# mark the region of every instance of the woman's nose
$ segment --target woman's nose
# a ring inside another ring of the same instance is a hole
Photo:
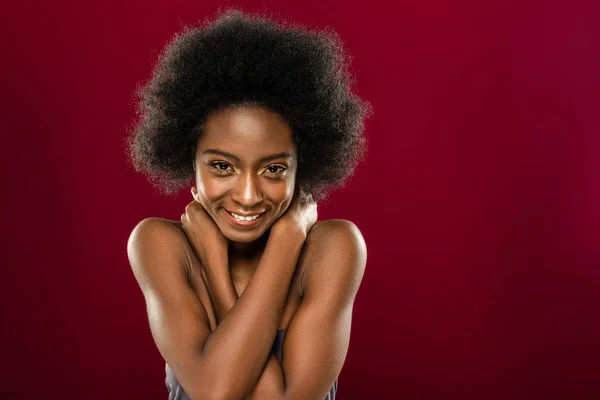
[[[247,173],[239,176],[236,182],[234,190],[232,192],[232,199],[243,207],[249,212],[254,206],[262,201],[262,197],[258,181],[259,177],[255,176],[251,173]]]

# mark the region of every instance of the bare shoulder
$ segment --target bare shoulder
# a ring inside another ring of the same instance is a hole
[[[364,239],[360,230],[354,223],[348,220],[340,219],[330,219],[316,222],[311,230],[307,239],[308,240],[313,237],[312,241],[316,238],[322,239],[322,236],[336,235],[334,236],[345,235],[361,242],[364,244]]]
[[[140,269],[148,265],[156,265],[139,261],[149,258],[162,257],[177,261],[175,265],[179,265],[187,268],[189,265],[189,255],[187,249],[188,243],[181,228],[181,224],[175,221],[159,218],[146,218],[138,223],[133,229],[129,237],[127,245],[127,251],[133,271],[142,289],[145,289],[144,274]]]
[[[147,218],[139,222],[133,229],[129,237],[128,244],[128,252],[141,250],[143,247],[150,246],[166,242],[170,244],[176,244],[186,238],[181,227],[181,223],[165,219],[152,217],[154,218]]]
[[[145,231],[149,229],[151,230],[168,231],[181,230],[181,222],[155,217],[149,217],[151,218],[146,218],[139,222],[134,228],[132,232],[133,233],[137,231]]]
[[[309,247],[314,251],[320,252],[341,251],[349,251],[366,254],[366,244],[363,235],[357,226],[352,221],[341,219],[332,219],[330,220],[318,221],[313,227],[306,240]]]
[[[340,219],[333,219],[316,222],[307,238],[305,246],[307,267],[303,279],[303,288],[307,289],[311,281],[318,281],[322,279],[329,281],[333,280],[352,281],[347,283],[354,286],[360,285],[366,266],[367,250],[364,238],[359,228],[351,221]]]

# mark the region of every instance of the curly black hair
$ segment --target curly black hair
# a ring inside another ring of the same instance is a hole
[[[217,11],[217,19],[196,26],[185,26],[166,46],[155,65],[152,76],[146,84],[139,85],[135,93],[137,117],[126,140],[126,151],[135,169],[145,174],[163,194],[172,194],[190,185],[194,178],[193,162],[204,122],[211,113],[223,109],[247,105],[267,108],[281,115],[291,126],[298,156],[296,189],[310,195],[316,201],[326,199],[329,189],[341,186],[352,174],[357,164],[365,157],[367,141],[363,134],[365,118],[371,113],[371,105],[350,91],[354,80],[348,69],[350,57],[345,51],[339,36],[332,30],[310,30],[306,27],[231,8]]]

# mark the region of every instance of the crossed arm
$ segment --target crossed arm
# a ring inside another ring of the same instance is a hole
[[[232,282],[230,274],[222,274],[222,276],[212,276],[208,277],[204,273],[203,278],[210,296],[216,319],[218,325],[228,312],[232,309],[239,297]],[[270,353],[260,377],[257,382],[252,391],[244,400],[276,399],[282,398],[277,394],[283,392],[284,382],[283,370],[273,353]],[[211,263],[212,267],[207,270],[211,271],[228,271],[227,257],[221,256],[209,256],[205,258],[205,262]],[[192,239],[188,238],[192,246],[197,252]]]
[[[161,353],[188,394],[193,398],[245,399],[248,395],[253,400],[274,399],[306,399],[323,400],[342,368],[348,350],[353,302],[363,276],[366,262],[366,248],[362,236],[356,227],[348,221],[332,220],[313,230],[306,241],[303,249],[283,245],[294,241],[284,237],[278,246],[268,244],[260,264],[246,289],[238,299],[230,279],[208,279],[211,296],[217,300],[218,327],[211,334],[206,315],[197,299],[192,300],[193,291],[173,290],[175,283],[169,283],[172,274],[157,267],[141,268],[150,259],[139,255],[131,244],[130,262],[146,298],[152,332]],[[278,363],[271,351],[293,270],[301,251],[311,264],[310,273],[306,278],[305,295],[288,329],[284,344],[282,365]],[[154,240],[153,252],[159,252],[161,245]],[[293,264],[292,268],[286,270],[285,262]]]

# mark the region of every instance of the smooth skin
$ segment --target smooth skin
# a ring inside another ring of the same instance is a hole
[[[202,136],[199,140],[195,159],[196,185],[192,190],[193,200],[186,208],[180,222],[151,218],[141,221],[132,231],[128,244],[128,254],[132,269],[145,298],[151,331],[158,349],[188,395],[193,399],[281,399],[323,400],[341,371],[349,345],[353,304],[366,267],[366,247],[361,233],[353,223],[345,220],[317,221],[317,206],[313,201],[300,202],[294,195],[297,154],[290,127],[279,115],[263,108],[242,107],[216,112],[207,119]],[[253,227],[240,227],[229,221],[228,210],[244,215],[263,213]],[[287,329],[281,365],[271,352],[277,329]]]

